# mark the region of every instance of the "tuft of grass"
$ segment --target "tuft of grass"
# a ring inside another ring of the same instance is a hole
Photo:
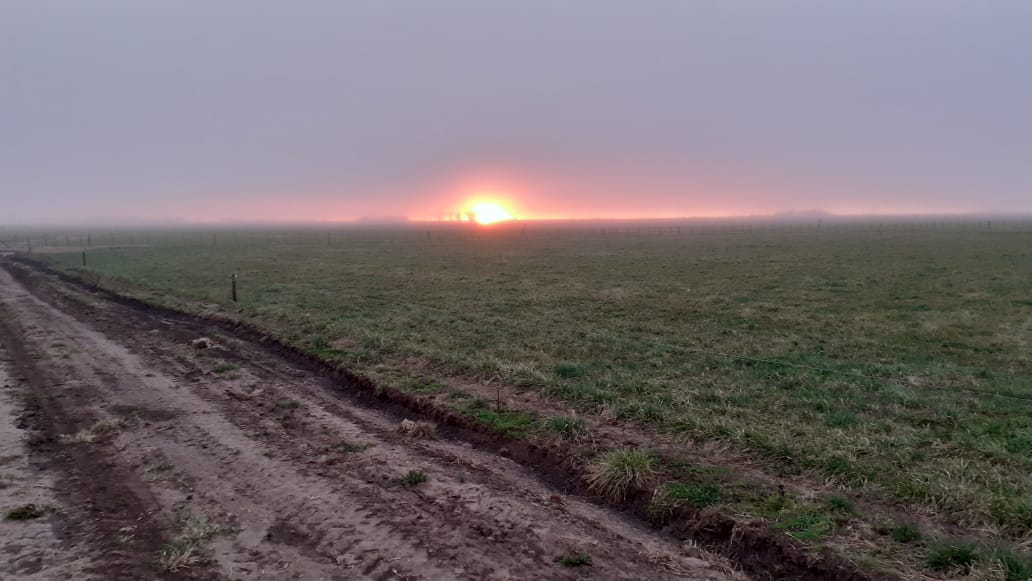
[[[599,457],[588,469],[586,477],[590,490],[613,501],[622,501],[633,487],[642,487],[655,473],[654,458],[648,451],[633,449],[623,449],[608,452]]]
[[[124,428],[127,424],[125,420],[117,418],[100,420],[89,427],[72,434],[61,435],[59,439],[62,443],[69,444],[87,444],[95,442],[102,434],[110,433],[118,431]]]
[[[343,443],[339,444],[338,448],[342,451],[346,453],[357,453],[362,452],[371,447],[373,444],[359,444],[348,442]]]
[[[187,510],[184,510],[177,513],[177,522],[180,527],[180,537],[196,542],[206,541],[211,539],[218,535],[227,533],[232,531],[232,528],[226,525],[218,523],[203,515],[197,515]]]
[[[431,439],[436,437],[436,425],[430,422],[424,421],[413,421],[405,419],[400,422],[395,428],[396,433],[411,437],[418,439]]]
[[[119,431],[127,426],[127,422],[125,420],[118,418],[113,418],[96,421],[90,429],[94,432],[99,434],[103,433]]]
[[[939,572],[958,572],[962,574],[967,574],[973,566],[981,558],[977,547],[971,542],[955,541],[943,541],[930,547],[927,556],[926,563],[929,569]]]
[[[158,552],[153,561],[155,568],[167,572],[176,572],[201,563],[205,561],[201,546],[179,539],[175,539],[165,544]]]
[[[699,510],[720,503],[723,497],[723,488],[717,483],[673,483],[667,485],[661,492],[656,494],[649,507],[650,515],[664,521],[676,508],[688,507]]]
[[[560,564],[565,567],[574,567],[589,566],[593,563],[590,555],[582,552],[577,552],[564,556],[558,560]]]
[[[488,403],[482,400],[474,400],[471,404],[461,409],[473,417],[478,422],[513,437],[526,437],[528,429],[538,424],[537,417],[530,413],[504,408],[498,409],[490,408]]]
[[[586,432],[587,428],[586,422],[580,418],[569,416],[555,416],[544,421],[544,427],[565,439],[572,439]]]
[[[845,514],[855,514],[856,510],[852,501],[842,496],[835,495],[828,498],[827,500],[827,504],[833,511]]]
[[[783,530],[791,536],[802,541],[816,541],[832,533],[835,527],[835,520],[831,515],[812,509],[802,511],[775,524],[775,528]]]
[[[60,436],[59,439],[63,444],[87,444],[95,442],[98,435],[87,428],[79,431],[73,434],[65,434]]]
[[[911,523],[898,523],[890,530],[890,535],[893,540],[900,543],[908,543],[920,540],[922,536],[918,527]]]
[[[144,470],[144,472],[148,481],[156,481],[165,480],[170,478],[175,467],[171,462],[166,461],[149,467]]]
[[[801,541],[817,541],[834,532],[837,522],[841,520],[842,516],[826,505],[817,505],[803,500],[793,495],[780,492],[761,498],[756,504],[759,514],[770,522],[773,528],[780,530]]]
[[[218,365],[213,368],[213,372],[217,374],[221,374],[229,372],[238,370],[239,366],[232,364],[227,363],[223,363]]]
[[[293,410],[297,409],[301,407],[301,403],[296,400],[282,400],[275,403],[276,407],[282,409]]]
[[[678,505],[682,505],[686,504],[699,509],[719,503],[722,497],[722,490],[720,486],[712,483],[702,484],[695,484],[677,483],[669,486],[666,490],[665,499]]]
[[[1027,581],[1032,580],[1032,556],[1025,554],[1019,554],[1014,552],[1000,549],[996,552],[995,556],[1004,569],[1006,581]]]
[[[429,479],[425,472],[418,470],[411,470],[397,482],[405,486],[413,487],[426,482]]]
[[[207,558],[204,543],[218,535],[231,533],[233,529],[229,526],[217,523],[202,515],[196,515],[186,509],[176,513],[176,523],[179,528],[178,534],[161,548],[151,563],[159,570],[169,572],[175,572],[205,562]]]
[[[39,518],[47,514],[51,510],[43,506],[30,503],[8,510],[5,515],[5,520],[14,521],[25,521]]]

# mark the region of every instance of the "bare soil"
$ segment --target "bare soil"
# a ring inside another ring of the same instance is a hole
[[[47,509],[38,519],[0,521],[0,578],[57,579],[745,579],[727,561],[545,482],[523,464],[454,436],[444,425],[437,439],[417,440],[394,432],[399,420],[424,418],[380,406],[341,389],[338,380],[286,356],[259,340],[187,317],[177,318],[91,294],[32,272],[15,278],[0,266],[0,508],[4,512],[30,503]],[[590,565],[564,566],[561,559],[577,554],[590,556]],[[209,337],[214,347],[195,350],[192,340]],[[412,471],[426,475],[423,484],[405,483]]]

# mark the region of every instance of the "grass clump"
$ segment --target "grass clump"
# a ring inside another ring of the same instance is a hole
[[[1005,572],[1005,577],[1006,581],[1027,581],[1032,580],[1032,556],[1025,554],[1020,554],[1010,551],[1000,550],[995,555]]]
[[[5,520],[12,521],[22,521],[33,520],[41,517],[47,514],[50,509],[40,505],[30,503],[8,510],[5,515]]]
[[[179,528],[179,533],[159,550],[152,563],[159,571],[174,572],[205,562],[207,558],[204,543],[219,535],[228,533],[232,531],[231,527],[217,523],[205,516],[194,514],[186,509],[176,513],[176,523]]]
[[[781,522],[774,524],[775,528],[781,529],[796,539],[803,541],[816,541],[832,533],[835,527],[835,520],[831,515],[812,509],[802,511],[786,518]]]
[[[347,453],[358,453],[362,452],[366,450],[372,446],[372,444],[364,443],[360,444],[349,442],[342,442],[338,447],[340,451]]]
[[[654,458],[648,451],[633,449],[612,450],[599,457],[588,469],[586,477],[590,490],[610,500],[617,501],[623,500],[633,487],[642,487],[655,473]]]
[[[577,552],[564,556],[558,560],[560,564],[565,567],[574,567],[589,566],[593,563],[590,555],[582,552]]]
[[[301,408],[301,403],[296,400],[282,400],[275,403],[276,407],[280,409],[291,410],[295,410]]]
[[[405,419],[400,422],[395,428],[395,432],[402,435],[418,439],[433,439],[436,435],[436,425],[430,422],[424,421],[413,421]]]
[[[73,434],[64,434],[59,437],[60,441],[65,444],[89,444],[95,442],[97,438],[97,434],[87,428],[79,431]]]
[[[538,424],[537,416],[526,412],[504,408],[490,408],[484,400],[476,400],[462,410],[469,414],[478,422],[512,437],[525,437],[530,429]]]
[[[118,431],[122,429],[127,425],[125,420],[115,418],[100,420],[90,426],[72,434],[61,435],[59,439],[62,443],[69,444],[85,444],[94,443],[101,435]]]
[[[890,537],[895,541],[901,543],[908,543],[920,540],[922,535],[918,527],[911,523],[898,523],[890,530]]]
[[[723,490],[719,484],[711,483],[674,483],[668,485],[653,501],[649,508],[651,514],[655,517],[664,518],[671,514],[674,509],[685,507],[696,509],[702,509],[720,503],[723,496]]]
[[[410,470],[405,476],[399,479],[399,483],[405,486],[413,487],[424,483],[429,479],[425,472],[418,470]]]
[[[855,507],[852,501],[845,497],[835,495],[837,496],[832,496],[827,499],[827,504],[829,508],[838,513],[851,515],[856,513]]]
[[[837,522],[841,519],[841,515],[836,515],[833,510],[826,506],[820,506],[808,503],[794,496],[779,492],[768,496],[757,503],[756,507],[764,518],[770,521],[773,528],[780,530],[801,541],[817,541],[834,532]]]
[[[205,558],[201,546],[178,539],[174,539],[163,546],[155,557],[153,563],[157,569],[167,572],[176,572],[204,562]]]
[[[587,430],[587,425],[585,421],[579,418],[571,416],[555,416],[545,420],[544,425],[547,429],[553,432],[563,439],[572,439],[586,432]]]
[[[960,541],[944,541],[932,546],[928,552],[926,562],[929,569],[939,572],[958,572],[964,574],[969,573],[974,564],[981,559],[977,546],[972,543]]]
[[[667,490],[667,498],[680,504],[687,504],[697,508],[703,508],[720,503],[722,495],[722,490],[720,486],[712,483],[700,484],[686,484],[680,483],[669,486]]]
[[[217,374],[221,374],[230,372],[238,370],[240,368],[236,365],[227,363],[223,363],[218,365],[213,368],[213,372]]]
[[[144,470],[145,478],[149,481],[156,481],[165,480],[171,478],[175,465],[167,461],[165,461],[149,467]]]

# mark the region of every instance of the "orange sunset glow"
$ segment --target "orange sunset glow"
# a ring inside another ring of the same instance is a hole
[[[513,215],[501,203],[493,201],[476,201],[470,204],[468,212],[472,220],[483,225],[487,225],[513,219]]]

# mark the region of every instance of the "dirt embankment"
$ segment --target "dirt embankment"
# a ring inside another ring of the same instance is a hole
[[[421,440],[394,432],[402,418],[421,419],[415,412],[362,393],[343,393],[340,381],[265,344],[197,319],[134,307],[41,280],[27,287],[0,267],[0,339],[6,376],[0,422],[17,415],[19,429],[0,429],[3,511],[29,504],[46,508],[36,519],[0,522],[0,578],[191,579],[720,579],[743,578],[727,561],[555,488],[512,460],[491,452],[488,436],[460,438],[460,427],[442,425],[439,438]],[[208,336],[216,346],[198,351],[189,341]]]

